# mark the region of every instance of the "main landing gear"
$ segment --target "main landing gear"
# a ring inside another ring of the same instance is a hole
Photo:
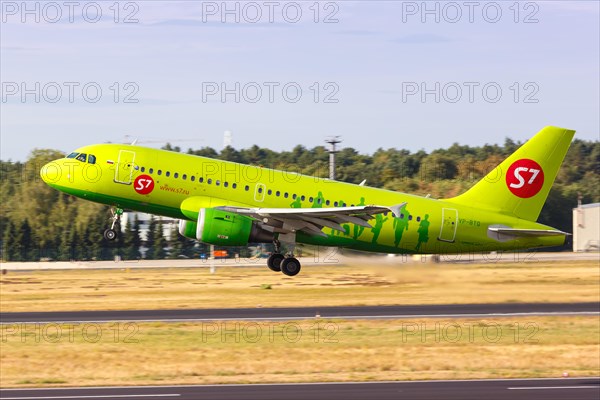
[[[117,236],[117,233],[114,228],[115,228],[116,223],[120,220],[120,216],[124,213],[123,209],[119,208],[115,208],[113,209],[111,208],[112,217],[111,218],[112,220],[111,227],[105,230],[103,234],[103,235],[105,239],[110,241],[114,240]]]
[[[267,261],[267,265],[270,270],[277,272],[281,272],[288,276],[294,276],[298,274],[301,269],[301,265],[299,261],[291,254],[284,256],[280,251],[280,243],[277,239],[274,242],[275,249],[275,253],[271,254]]]

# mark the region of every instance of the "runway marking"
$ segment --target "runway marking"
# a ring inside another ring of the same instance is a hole
[[[137,394],[123,395],[113,394],[111,395],[91,395],[69,396],[54,396],[38,397],[40,396],[32,397],[3,397],[4,400],[34,400],[39,399],[39,400],[62,399],[69,399],[92,398],[121,398],[144,397],[180,397],[182,394]]]
[[[40,324],[51,323],[89,323],[144,322],[201,322],[224,321],[285,321],[319,319],[406,319],[429,318],[470,318],[493,317],[562,316],[587,316],[600,315],[599,311],[582,311],[580,312],[539,312],[517,313],[501,313],[445,314],[418,314],[382,315],[378,316],[366,315],[334,316],[329,316],[321,314],[319,317],[313,316],[279,317],[243,317],[237,318],[233,317],[221,318],[174,318],[152,319],[116,319],[94,320],[58,320],[36,321],[26,321],[0,322],[1,325],[24,323]]]
[[[384,384],[401,384],[424,383],[436,383],[497,382],[515,382],[538,381],[550,381],[555,380],[568,381],[595,380],[600,379],[600,376],[589,376],[585,377],[563,378],[548,377],[544,378],[510,378],[506,379],[498,378],[442,380],[416,380],[394,381],[361,381],[305,382],[269,383],[263,383],[237,384],[233,383],[229,384],[208,384],[200,385],[196,384],[180,385],[159,385],[137,386],[97,386],[75,387],[54,387],[8,388],[0,389],[0,393],[10,391],[32,391],[37,390],[41,391],[52,390],[86,390],[109,389],[140,389],[159,388],[164,389],[214,387],[242,387],[265,386],[296,386],[339,385],[361,385]]]
[[[548,386],[544,387],[512,387],[506,388],[509,390],[540,390],[561,389],[600,389],[600,386]]]

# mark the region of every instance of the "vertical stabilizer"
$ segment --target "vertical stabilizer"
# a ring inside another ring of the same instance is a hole
[[[522,146],[465,193],[447,201],[485,209],[510,215],[532,221],[536,221],[544,204],[574,135],[575,131],[556,127],[549,126],[544,128]]]

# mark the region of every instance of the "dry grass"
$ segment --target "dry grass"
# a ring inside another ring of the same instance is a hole
[[[23,311],[122,309],[273,307],[295,306],[466,303],[501,302],[567,302],[600,301],[600,270],[597,262],[580,261],[576,262],[556,262],[477,264],[372,265],[349,266],[344,265],[305,267],[300,275],[293,278],[269,271],[264,267],[218,267],[216,274],[211,274],[207,268],[186,268],[10,272],[0,277],[0,307],[3,312]]]
[[[573,376],[597,376],[600,372],[600,328],[598,317],[535,317],[527,319],[446,320],[436,319],[371,321],[304,321],[284,323],[227,322],[225,327],[218,323],[146,323],[137,325],[93,324],[75,326],[69,330],[64,324],[58,337],[56,325],[41,326],[38,333],[34,324],[27,327],[29,333],[23,336],[18,325],[4,326],[2,349],[0,357],[0,387],[48,386],[181,384],[372,380],[452,379],[526,377],[559,377],[566,370]],[[94,344],[98,329],[102,334]]]

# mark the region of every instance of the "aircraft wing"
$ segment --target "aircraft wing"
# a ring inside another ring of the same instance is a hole
[[[249,208],[225,206],[216,208],[226,211],[248,216],[258,221],[263,229],[277,233],[292,233],[300,231],[311,235],[328,236],[321,231],[325,227],[344,232],[343,223],[351,223],[368,228],[373,228],[367,221],[371,219],[377,214],[392,212],[394,216],[400,217],[400,210],[406,203],[388,207],[375,205],[327,208]]]

